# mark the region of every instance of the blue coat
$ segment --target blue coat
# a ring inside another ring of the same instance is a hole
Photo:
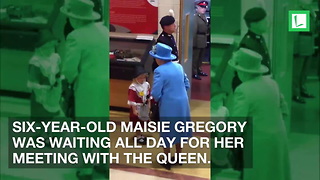
[[[109,63],[108,58],[109,38],[108,29],[100,23],[91,23],[80,28],[74,30],[68,35],[66,43],[66,54],[63,63],[62,73],[63,73],[69,82],[74,82],[75,98],[75,109],[76,117],[108,117],[109,97]]]
[[[180,121],[190,121],[190,111],[189,102],[188,98],[187,91],[190,87],[189,81],[184,71],[182,66],[177,63],[169,62],[156,68],[154,72],[154,76],[153,85],[151,93],[152,96],[159,104],[160,121],[170,121],[170,133],[160,133],[160,137],[176,137],[177,139],[174,143],[180,143],[180,137],[190,137],[192,133],[180,133],[176,132],[174,128],[175,122]]]
[[[245,165],[247,160],[252,161],[253,165],[253,168],[244,168],[244,180],[290,180],[290,167],[288,143],[287,134],[285,124],[283,117],[286,117],[288,112],[287,105],[281,93],[277,83],[269,77],[265,76],[261,76],[256,78],[246,81],[237,87],[234,96],[234,105],[232,113],[232,117],[252,117],[253,137],[252,136],[253,144],[252,151],[248,151],[251,153],[253,152],[252,157],[247,157],[246,149],[244,149],[244,163]]]

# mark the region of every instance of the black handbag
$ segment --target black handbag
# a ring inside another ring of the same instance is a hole
[[[234,170],[242,172],[244,167],[244,153],[242,148],[238,147],[239,148],[233,148],[229,149],[228,157],[229,163],[230,161],[231,166]],[[235,137],[237,136],[234,134],[230,136]]]
[[[62,95],[63,99],[61,103],[61,107],[63,111],[64,112],[66,117],[74,119],[75,117],[75,99],[73,87],[73,84],[70,84],[66,81],[68,80],[63,80],[62,83]]]
[[[151,121],[157,122],[160,121],[160,117],[158,103],[153,101],[151,103],[150,117]]]
[[[237,171],[243,171],[244,166],[243,165],[244,161],[243,160],[243,149],[241,148],[236,148],[234,149],[229,149],[229,151],[228,158],[232,168]]]

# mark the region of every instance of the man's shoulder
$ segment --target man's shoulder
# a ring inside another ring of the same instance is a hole
[[[167,36],[163,35],[165,34],[160,34],[157,39],[157,42],[164,41],[162,40],[167,39]]]
[[[194,16],[197,17],[201,18],[201,14],[197,13],[195,13]]]
[[[166,34],[163,30],[159,35],[158,38],[165,37],[167,37],[167,32]]]
[[[257,45],[257,38],[253,35],[247,33],[242,39],[240,43],[240,47],[248,47],[255,46],[256,43]]]
[[[157,42],[165,43],[170,42],[170,39],[168,35],[164,33],[161,33],[158,37]]]

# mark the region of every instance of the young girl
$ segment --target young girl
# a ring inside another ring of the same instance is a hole
[[[40,120],[50,120],[60,114],[61,81],[59,75],[60,70],[59,66],[60,62],[60,56],[55,52],[55,48],[57,44],[57,41],[50,32],[44,31],[41,35],[40,39],[36,45],[35,53],[32,57],[29,62],[29,79],[27,85],[31,90],[31,116],[36,122],[38,117]],[[45,135],[41,134],[41,136],[47,136],[48,134]]]
[[[135,76],[134,74],[133,81],[129,87],[128,94],[128,104],[130,107],[130,121],[134,122],[134,127],[137,123],[141,123],[141,124],[143,128],[143,122],[149,120],[150,100],[150,86],[148,82],[146,81],[147,77],[147,73],[144,69],[143,67],[137,66]],[[136,134],[137,140],[139,144],[146,144],[146,137],[143,136],[140,131],[137,131]]]

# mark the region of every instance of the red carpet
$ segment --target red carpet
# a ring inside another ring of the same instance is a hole
[[[200,77],[203,79],[201,80],[192,79],[192,86],[191,95],[191,99],[201,100],[210,101],[210,64],[205,64],[201,66],[203,67],[202,68],[203,72],[207,73],[209,75],[206,77]]]

